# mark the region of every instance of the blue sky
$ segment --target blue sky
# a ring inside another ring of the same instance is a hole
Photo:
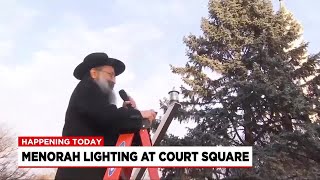
[[[89,53],[95,51],[103,51],[116,58],[123,60],[127,66],[126,72],[117,79],[117,90],[124,89],[135,98],[140,109],[159,109],[159,99],[166,96],[168,91],[174,86],[178,86],[181,82],[178,77],[171,74],[168,64],[182,65],[186,62],[185,49],[182,38],[190,33],[200,34],[200,18],[207,15],[207,0],[157,0],[153,1],[143,0],[132,1],[122,0],[105,1],[101,0],[85,1],[42,1],[38,0],[30,1],[23,0],[19,1],[4,1],[0,2],[0,81],[1,85],[0,94],[0,121],[7,123],[19,135],[61,135],[65,112],[71,94],[78,81],[72,75],[74,67]],[[320,27],[319,12],[320,0],[289,1],[285,3],[304,27],[304,36],[306,41],[310,42],[310,53],[320,51],[320,37],[317,32]],[[179,124],[175,123],[170,127],[170,131],[180,135],[184,133]],[[277,0],[273,0],[276,9],[278,6]]]

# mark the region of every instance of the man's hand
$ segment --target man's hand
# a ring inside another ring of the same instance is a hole
[[[151,124],[153,120],[154,121],[156,117],[157,113],[153,110],[146,110],[144,111],[140,111],[142,115],[142,116],[144,119],[148,119],[150,122]]]
[[[129,104],[130,106],[131,104],[131,108],[132,106],[135,110],[136,108],[136,104],[134,100],[132,99],[134,98],[129,97],[129,100],[131,101],[124,101],[123,103],[123,107],[127,108]]]

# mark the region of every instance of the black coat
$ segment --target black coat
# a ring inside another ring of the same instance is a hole
[[[142,125],[142,118],[141,114],[138,110],[125,108],[118,108],[114,105],[108,102],[108,95],[102,92],[98,85],[92,79],[86,79],[79,82],[79,83],[72,94],[66,113],[65,122],[62,135],[65,136],[104,136],[104,142],[105,146],[113,146],[116,144],[119,134],[129,132],[138,132]],[[106,170],[106,168],[58,168],[56,175],[56,180],[69,179],[75,179],[102,180]]]

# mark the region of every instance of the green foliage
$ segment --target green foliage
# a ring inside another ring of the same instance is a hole
[[[307,55],[307,43],[303,42],[293,46],[296,41],[301,37],[301,27],[290,13],[286,12],[284,8],[274,13],[271,1],[267,0],[210,0],[208,6],[209,16],[201,20],[201,28],[204,34],[200,36],[190,35],[184,39],[187,49],[188,61],[184,67],[177,67],[171,66],[173,73],[180,75],[185,84],[180,88],[184,98],[183,107],[179,115],[179,121],[193,121],[198,124],[183,138],[167,136],[163,142],[164,145],[188,145],[209,146],[222,145],[231,146],[250,145],[254,147],[254,168],[250,169],[173,169],[166,169],[162,172],[164,177],[179,177],[182,173],[185,177],[203,179],[283,179],[306,178],[313,179],[320,176],[320,150],[319,115],[320,111],[319,100],[319,54]],[[211,72],[219,73],[218,77],[212,77]]]

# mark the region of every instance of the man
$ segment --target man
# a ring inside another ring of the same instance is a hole
[[[123,107],[117,108],[115,104],[115,95],[113,89],[116,82],[116,77],[125,71],[125,67],[124,63],[116,59],[108,57],[108,55],[104,53],[92,53],[85,57],[82,63],[79,64],[75,69],[73,74],[77,79],[81,80],[72,94],[70,100],[66,113],[65,122],[62,135],[65,136],[104,136],[104,144],[107,146],[115,146],[119,134],[126,132],[137,132],[142,126],[142,119],[147,119],[151,122],[155,119],[156,114],[153,110],[141,111],[137,110],[134,100],[130,97],[130,101],[123,103]],[[106,170],[106,168],[59,168],[56,174],[56,180],[65,179],[75,179],[102,180]],[[126,108],[129,103],[134,108]]]

